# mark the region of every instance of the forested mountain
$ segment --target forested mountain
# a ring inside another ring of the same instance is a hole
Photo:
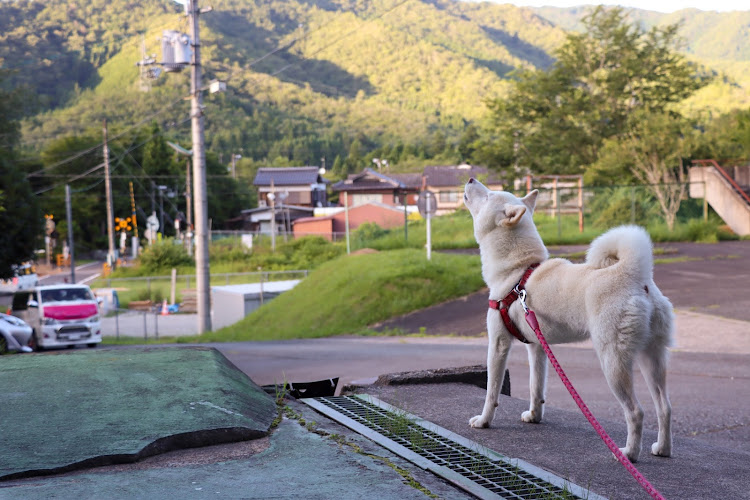
[[[245,159],[267,164],[317,164],[325,156],[329,166],[360,151],[381,148],[393,157],[441,149],[446,141],[458,142],[470,123],[480,123],[487,113],[486,100],[504,95],[510,71],[521,68],[546,68],[553,62],[551,53],[564,41],[565,29],[575,29],[583,9],[532,9],[489,3],[470,3],[448,0],[212,0],[213,11],[200,17],[205,82],[218,78],[227,82],[226,93],[205,95],[208,149],[225,160],[239,150]],[[165,28],[188,32],[182,6],[169,0],[7,0],[0,2],[0,60],[3,69],[16,70],[4,84],[29,90],[23,130],[23,147],[30,155],[54,139],[98,128],[105,117],[115,132],[155,120],[174,138],[189,139],[188,104],[182,98],[188,93],[189,77],[184,73],[164,74],[156,80],[141,79],[136,63],[145,53],[161,55],[158,39]],[[748,104],[750,37],[746,29],[748,12],[724,14],[683,11],[670,16],[635,10],[633,16],[647,24],[674,22],[685,17],[686,51],[725,76],[703,89],[685,105],[697,111],[707,108],[723,110]]]
[[[561,43],[565,33],[529,11],[509,6],[461,3],[449,0],[303,1],[216,0],[212,12],[202,16],[202,49],[207,81],[215,77],[228,82],[228,92],[206,97],[209,148],[228,154],[242,147],[245,155],[259,160],[290,156],[290,148],[308,148],[310,160],[326,154],[326,148],[349,147],[349,136],[360,136],[362,142],[415,141],[425,139],[436,130],[460,131],[467,121],[479,120],[484,114],[483,100],[502,93],[507,72],[520,67],[544,67],[552,63],[549,52]],[[135,63],[141,59],[142,39],[148,53],[161,53],[157,39],[164,29],[188,30],[181,6],[166,0],[148,2],[53,0],[4,2],[0,4],[0,56],[4,68],[19,70],[7,83],[26,86],[36,98],[30,99],[23,130],[25,143],[37,144],[97,125],[106,117],[114,128],[130,126],[156,113],[159,123],[179,125],[187,115],[187,106],[179,99],[187,93],[188,77],[184,74],[163,75],[156,81],[143,82]],[[139,89],[145,82],[152,88],[148,93]],[[261,143],[263,150],[252,149]]]
[[[743,108],[750,105],[750,7],[744,10],[729,12],[703,11],[696,9],[683,9],[668,14],[654,11],[638,9],[627,9],[629,19],[647,28],[676,24],[680,25],[679,34],[682,40],[682,46],[678,49],[690,58],[717,72],[719,77],[712,84],[701,90],[685,102],[685,107],[692,111],[707,110],[727,111],[737,108]],[[591,5],[567,8],[548,7],[530,8],[533,12],[568,31],[580,31],[584,27],[580,20],[590,11]]]
[[[628,9],[629,18],[647,28],[677,23],[681,24],[680,33],[685,43],[684,52],[708,61],[750,61],[750,45],[748,41],[750,21],[750,10],[727,12],[703,11],[696,9],[683,9],[668,14],[659,12],[639,9]],[[589,6],[567,8],[545,7],[529,8],[534,12],[565,30],[581,30],[583,26],[580,21],[587,13]]]

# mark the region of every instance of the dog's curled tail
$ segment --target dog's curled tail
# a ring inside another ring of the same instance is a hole
[[[594,240],[587,252],[586,263],[596,268],[603,268],[612,266],[620,262],[626,264],[620,267],[640,282],[649,283],[653,278],[653,252],[651,239],[649,235],[643,228],[633,225],[615,227],[601,235]]]

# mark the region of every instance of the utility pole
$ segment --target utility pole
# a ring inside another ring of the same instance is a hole
[[[135,201],[134,197],[134,193],[133,182],[129,182],[130,197],[131,203],[131,214],[134,231],[134,234],[131,239],[132,257],[134,260],[138,255],[139,239],[138,232],[137,217]]]
[[[232,175],[234,180],[238,179],[237,178],[236,171],[236,162],[237,160],[242,158],[242,156],[238,154],[233,153],[232,156]]]
[[[70,262],[71,283],[75,285],[75,257],[73,233],[71,199],[71,193],[69,184],[65,185],[67,225],[68,227],[68,242]]]
[[[193,256],[193,246],[192,242],[193,236],[192,208],[191,179],[191,167],[190,158],[186,158],[186,215],[187,229],[186,233],[187,249],[188,256]]]
[[[160,229],[162,233],[162,238],[166,237],[166,230],[164,222],[163,196],[164,190],[167,186],[160,185],[158,186],[159,192],[159,197],[160,219],[159,218],[160,225]]]
[[[109,246],[108,251],[108,264],[114,269],[115,261],[114,219],[113,215],[112,196],[110,172],[108,142],[108,134],[106,118],[103,122],[103,149],[105,173],[105,185],[106,207],[107,220],[108,242]]]
[[[204,141],[204,127],[201,84],[200,42],[199,31],[199,16],[201,12],[198,6],[198,0],[189,0],[190,26],[192,44],[191,85],[191,116],[195,209],[196,265],[197,304],[198,320],[198,334],[211,331],[210,300],[209,239],[207,205],[208,205],[206,175]]]
[[[275,198],[276,198],[274,186],[274,181],[272,177],[271,182],[271,192],[267,196],[271,203],[271,228],[271,240],[272,252],[275,252],[276,221],[275,210]]]

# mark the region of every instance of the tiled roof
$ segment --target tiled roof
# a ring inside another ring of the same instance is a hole
[[[331,188],[335,191],[385,190],[404,189],[418,189],[421,185],[421,174],[383,174],[367,167],[363,172],[356,174],[350,174],[346,180],[335,183]]]
[[[485,167],[468,165],[464,164],[457,166],[428,166],[424,168],[424,175],[428,178],[426,182],[428,186],[439,187],[461,186],[467,182],[469,178],[473,177],[486,176],[488,184],[499,184],[503,182],[498,173],[489,170]]]
[[[319,167],[311,166],[306,166],[302,167],[286,167],[264,168],[258,169],[256,176],[253,182],[254,186],[270,186],[272,178],[275,186],[307,185],[318,183],[327,183],[328,181],[322,178],[319,173]]]
[[[389,174],[389,178],[390,177],[399,181],[406,187],[409,188],[421,189],[422,185],[422,173],[407,173],[405,174]]]

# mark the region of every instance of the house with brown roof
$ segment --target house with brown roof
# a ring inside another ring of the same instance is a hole
[[[258,189],[258,201],[259,207],[271,206],[271,201],[267,195],[274,193],[275,203],[287,205],[307,207],[322,207],[327,206],[327,185],[330,181],[323,178],[319,167],[313,166],[305,166],[301,167],[284,167],[258,168],[253,184]]]
[[[378,203],[391,206],[416,206],[418,194],[422,187],[422,174],[418,173],[410,174],[385,174],[366,167],[363,172],[349,175],[345,180],[337,182],[332,186],[332,190],[339,193],[339,204],[353,207],[369,203]]]
[[[443,215],[454,211],[463,205],[463,192],[465,183],[472,177],[479,180],[492,190],[503,190],[503,181],[498,173],[489,171],[486,167],[464,164],[454,166],[428,166],[424,168],[425,188],[434,193],[437,203],[436,215]]]
[[[349,225],[349,230],[353,231],[365,223],[374,223],[384,229],[390,229],[404,226],[406,216],[403,207],[394,206],[377,202],[369,202],[346,209],[327,216],[301,218],[294,221],[293,230],[295,238],[304,236],[317,235],[333,241],[341,239],[345,235],[347,220]]]

